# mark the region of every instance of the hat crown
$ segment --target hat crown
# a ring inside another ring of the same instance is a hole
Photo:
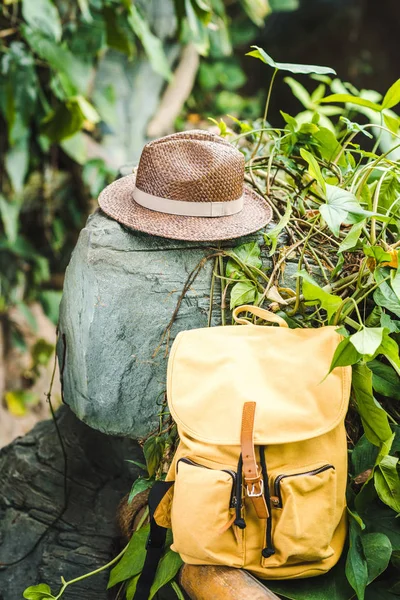
[[[136,177],[136,187],[148,194],[177,201],[194,202],[228,202],[239,199],[243,195],[244,172],[244,157],[236,148],[219,136],[200,130],[194,130],[173,134],[147,144],[142,151]]]

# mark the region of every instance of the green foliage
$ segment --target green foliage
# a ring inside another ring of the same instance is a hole
[[[336,74],[332,68],[312,65],[307,65],[288,63],[282,63],[274,61],[263,49],[257,46],[252,46],[253,50],[247,53],[248,56],[252,56],[261,60],[261,61],[279,71],[287,71],[296,74],[319,74],[321,75],[330,73],[332,74]]]
[[[39,584],[39,585],[28,587],[24,592],[22,596],[28,600],[44,600],[48,598],[56,598],[52,595],[50,587],[46,584]]]
[[[101,142],[103,131],[113,126],[115,92],[111,85],[103,89],[93,88],[94,75],[103,56],[111,49],[126,55],[131,61],[144,52],[155,71],[170,81],[172,72],[161,42],[150,28],[143,3],[129,0],[36,0],[17,0],[3,3],[1,8],[2,24],[5,34],[0,40],[0,122],[7,134],[0,151],[3,168],[0,192],[0,312],[16,302],[16,298],[26,301],[39,300],[53,321],[57,320],[57,303],[45,295],[52,286],[51,274],[62,274],[89,209],[91,198],[96,197],[101,189],[115,178],[116,172],[99,159],[86,160],[88,137]],[[228,28],[229,10],[238,11],[260,27],[271,10],[267,0],[235,0],[236,6],[228,9],[223,0],[174,0],[177,19],[176,40],[194,43],[201,54],[211,58],[200,65],[199,82],[213,93],[218,87],[217,102],[222,110],[253,106],[255,111],[259,105],[250,99],[248,103],[236,91],[247,80],[238,62],[231,57],[232,45]],[[271,9],[294,8],[294,4],[276,0]],[[253,25],[251,37],[257,32]]]
[[[398,206],[400,163],[378,152],[379,132],[373,129],[373,123],[359,124],[347,118],[359,108],[385,114],[400,101],[399,84],[395,82],[379,105],[338,81],[326,78],[311,95],[293,79],[288,84],[306,109],[300,117],[282,113],[284,130],[269,126],[264,118],[261,132],[259,123],[248,123],[245,131],[238,121],[239,136],[231,138],[248,159],[247,170],[256,188],[273,207],[277,224],[263,234],[267,252],[256,241],[223,253],[229,257],[222,277],[230,293],[231,307],[245,302],[263,306],[276,312],[292,327],[316,327],[335,325],[342,338],[333,357],[330,371],[339,366],[352,365],[353,372],[348,430],[351,457],[348,502],[350,529],[347,557],[331,572],[321,577],[296,581],[268,582],[269,587],[284,598],[301,599],[367,600],[398,597],[400,527],[399,408],[400,359],[399,354],[400,298],[399,259],[400,215]],[[288,67],[294,72],[308,72],[304,65],[279,65],[257,47],[251,54],[275,69]],[[329,115],[321,113],[320,108],[341,101],[335,94],[324,96],[327,85],[337,94],[346,92],[346,106],[338,112],[335,106]],[[354,140],[370,132],[377,137],[373,151],[365,152]],[[291,283],[284,271],[288,259],[297,261],[297,270]],[[267,255],[273,259],[272,267],[262,259]],[[351,104],[348,95],[358,99]],[[329,128],[322,117],[329,117]],[[392,121],[399,119],[393,112]]]

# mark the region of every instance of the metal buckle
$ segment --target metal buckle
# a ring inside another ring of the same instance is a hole
[[[248,498],[249,497],[259,497],[263,495],[264,491],[264,483],[263,479],[260,479],[259,481],[260,487],[260,491],[261,492],[257,493],[255,491],[256,484],[254,482],[252,485],[251,490],[249,490],[249,485],[246,486],[246,490]]]

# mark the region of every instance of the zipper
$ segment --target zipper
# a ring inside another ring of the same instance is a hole
[[[232,488],[230,502],[230,508],[236,508],[237,504],[237,497],[235,493],[236,483],[237,476],[235,471],[227,469],[217,469],[220,471],[228,473],[232,479]],[[205,466],[198,463],[188,458],[182,458],[177,461],[177,474],[178,472],[179,462],[183,462],[192,466],[210,470],[215,470],[210,467]]]
[[[243,485],[242,478],[243,464],[242,455],[240,453],[237,467],[236,488],[235,495],[236,493],[236,507],[235,505],[236,517],[234,523],[239,529],[244,529],[246,526],[246,522],[242,515],[242,499],[243,491],[242,489]]]
[[[282,508],[283,506],[282,496],[281,489],[281,483],[283,479],[291,477],[304,476],[313,476],[321,473],[327,470],[331,469],[335,470],[335,467],[331,464],[327,464],[318,468],[308,471],[298,473],[288,474],[281,474],[277,476],[274,482],[274,498],[271,500],[275,508]]]
[[[264,483],[264,494],[265,500],[268,510],[268,517],[266,521],[266,534],[265,541],[266,545],[262,550],[262,554],[263,558],[268,558],[275,554],[275,550],[272,539],[272,520],[271,499],[268,482],[268,476],[267,465],[265,455],[265,447],[260,445],[260,461]]]

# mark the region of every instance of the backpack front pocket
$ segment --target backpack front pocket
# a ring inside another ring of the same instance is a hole
[[[181,554],[185,561],[194,564],[223,564],[228,566],[241,567],[244,561],[243,540],[243,531],[234,526],[236,499],[235,495],[236,473],[230,470],[217,470],[200,465],[189,459],[183,458],[178,461],[172,509],[173,550]]]
[[[334,552],[330,545],[335,531],[342,514],[337,514],[336,503],[336,474],[333,464],[319,464],[293,472],[280,473],[272,477],[271,494],[273,542],[276,553],[271,557],[263,560],[263,566],[267,567],[278,566],[285,563],[312,562],[329,558]]]

